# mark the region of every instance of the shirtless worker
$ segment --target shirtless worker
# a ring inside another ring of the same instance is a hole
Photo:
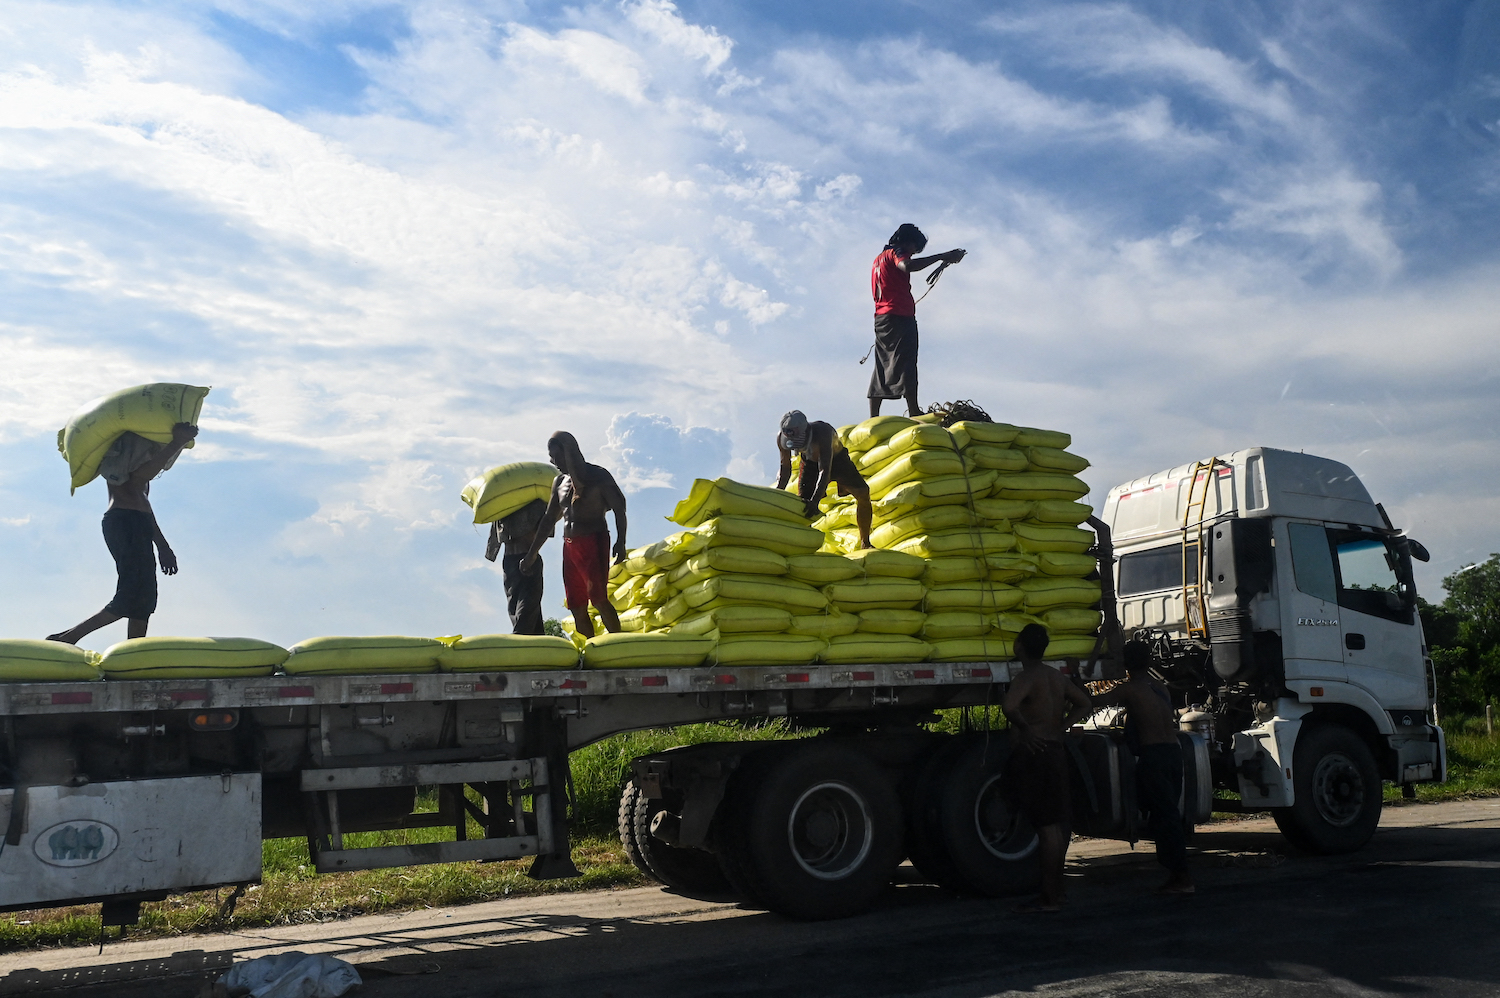
[[[609,633],[621,631],[619,616],[609,600],[610,539],[605,514],[613,510],[618,537],[613,547],[614,564],[626,559],[626,500],[616,481],[606,469],[586,462],[572,433],[558,431],[548,441],[549,461],[561,471],[554,481],[548,503],[519,569],[530,574],[540,551],[560,516],[564,521],[563,578],[566,603],[573,614],[577,632],[588,638],[595,636],[587,605],[592,601]]]
[[[514,634],[539,635],[544,633],[542,602],[543,590],[543,568],[538,557],[528,572],[521,569],[521,562],[528,553],[538,525],[547,510],[547,503],[537,498],[520,509],[492,523],[484,557],[493,563],[504,550],[501,562],[503,587],[507,600],[508,613]]]
[[[1095,707],[1122,706],[1126,712],[1126,741],[1137,757],[1136,770],[1137,797],[1143,810],[1147,810],[1158,862],[1170,872],[1167,880],[1157,889],[1158,894],[1187,895],[1196,892],[1187,864],[1185,827],[1177,804],[1183,787],[1183,766],[1177,724],[1170,693],[1150,675],[1150,646],[1138,640],[1124,644],[1123,655],[1128,680],[1094,699]]]
[[[801,453],[801,469],[797,491],[805,504],[805,516],[815,520],[820,514],[819,502],[825,495],[830,479],[836,483],[839,495],[852,495],[856,502],[856,516],[861,548],[871,548],[872,511],[869,488],[841,443],[833,426],[825,421],[810,422],[800,410],[792,410],[783,416],[776,440],[781,460],[776,488],[784,489],[789,481],[792,469],[791,454]]]
[[[117,588],[113,598],[102,610],[72,628],[47,636],[47,640],[76,644],[83,637],[122,618],[127,618],[127,638],[144,637],[157,604],[158,590],[155,572],[157,559],[164,575],[175,575],[178,571],[177,559],[161,531],[149,501],[150,481],[173,464],[183,448],[197,436],[198,427],[189,423],[179,423],[173,426],[171,443],[158,445],[132,433],[125,433],[112,444],[98,470],[108,485],[109,505],[102,519],[103,536],[117,567]]]
[[[1025,626],[1015,640],[1015,650],[1024,670],[1012,681],[1002,701],[1002,709],[1013,731],[1012,749],[1001,778],[1001,793],[1029,819],[1038,835],[1041,872],[1041,889],[1039,897],[1016,910],[1023,913],[1057,912],[1065,901],[1064,868],[1070,837],[1070,765],[1062,734],[1074,723],[1088,716],[1092,709],[1088,694],[1064,676],[1041,661],[1050,639],[1044,626],[1035,623]]]

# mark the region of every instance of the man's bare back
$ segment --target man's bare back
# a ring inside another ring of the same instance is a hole
[[[1169,692],[1150,675],[1133,675],[1127,680],[1094,700],[1097,706],[1124,706],[1128,718],[1137,735],[1139,746],[1168,744],[1173,746],[1178,742],[1177,723]]]
[[[1088,696],[1059,672],[1039,661],[1024,661],[1025,667],[1012,682],[1002,702],[1002,707],[1007,717],[1016,728],[1023,742],[1032,743],[1039,741],[1058,742],[1067,728],[1091,710]]]

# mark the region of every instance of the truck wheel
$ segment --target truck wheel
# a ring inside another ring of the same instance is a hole
[[[1334,724],[1305,724],[1297,739],[1293,756],[1295,801],[1292,807],[1273,809],[1276,824],[1290,843],[1304,851],[1321,854],[1351,853],[1367,844],[1380,821],[1383,789],[1375,759],[1366,743],[1349,729]]]
[[[617,812],[617,832],[627,858],[639,871],[650,879],[660,881],[652,871],[641,853],[636,834],[635,812],[637,802],[643,799],[638,789],[633,782],[626,782],[622,790],[620,803]]]
[[[674,846],[651,835],[652,821],[663,811],[681,812],[681,793],[672,794],[666,799],[652,799],[637,793],[632,814],[633,836],[637,849],[649,875],[668,888],[682,895],[704,900],[720,900],[733,896],[734,892],[724,875],[715,856],[704,850]]]
[[[867,910],[888,887],[902,851],[901,809],[895,790],[883,772],[863,756],[835,745],[808,744],[769,760],[764,772],[746,772],[721,826],[730,879],[745,887],[748,895],[769,909],[794,918],[813,920],[845,917]]]
[[[963,739],[945,736],[944,740],[917,769],[906,789],[904,797],[906,812],[906,843],[908,855],[916,869],[930,882],[941,885],[957,882],[957,876],[943,842],[941,827],[941,802],[945,778],[955,759],[967,746]]]
[[[938,819],[943,850],[951,866],[944,886],[959,892],[998,897],[1035,891],[1040,883],[1037,835],[1027,820],[1008,803],[1000,793],[1000,780],[1010,748],[1001,737],[967,739],[962,751],[954,755],[943,780]]]

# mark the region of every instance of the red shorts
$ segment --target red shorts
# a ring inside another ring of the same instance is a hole
[[[589,602],[601,603],[607,601],[610,551],[610,533],[606,530],[592,534],[564,538],[562,570],[566,606],[577,611],[586,608]]]

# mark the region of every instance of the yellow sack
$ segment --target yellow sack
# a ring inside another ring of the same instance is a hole
[[[881,470],[899,456],[910,451],[923,449],[938,450],[954,453],[956,441],[945,429],[938,425],[919,424],[902,429],[882,444],[861,453],[856,460],[856,466],[861,472],[873,474]]]
[[[197,424],[204,399],[211,389],[171,383],[153,383],[130,388],[92,400],[78,409],[57,436],[57,448],[69,465],[72,491],[84,485],[97,476],[99,465],[112,444],[125,432],[132,432],[154,443],[170,443],[172,427],[181,422]],[[186,448],[193,448],[194,441],[188,441]]]
[[[1014,583],[1038,574],[1037,556],[1016,552],[987,555],[985,559],[989,569],[989,582]]]
[[[807,584],[784,578],[750,575],[721,575],[709,578],[685,588],[681,594],[689,606],[700,607],[717,599],[778,607],[791,611],[821,611],[827,607],[829,601],[822,593]]]
[[[1026,627],[1032,624],[1040,624],[1046,626],[1043,620],[1039,617],[1021,612],[1013,611],[996,615],[994,628],[1007,637],[1013,637],[1017,635]]]
[[[874,549],[857,550],[847,555],[847,559],[862,570],[865,577],[887,577],[911,579],[920,579],[925,571],[925,562],[922,558],[898,551]]]
[[[973,444],[964,452],[978,468],[995,470],[1003,472],[1023,472],[1028,470],[1028,458],[1026,452],[1005,447],[981,444]]]
[[[659,605],[665,602],[677,593],[678,589],[671,584],[667,573],[658,573],[646,580],[639,590],[638,602],[646,604]]]
[[[1030,446],[1025,451],[1030,470],[1071,474],[1077,474],[1087,469],[1091,465],[1088,460],[1080,456],[1061,449],[1041,446]]]
[[[785,556],[815,552],[823,545],[825,535],[805,523],[799,524],[762,517],[740,516],[720,516],[688,531],[682,532],[682,539],[676,542],[675,548],[688,556],[708,548],[722,546],[746,546],[762,548]]]
[[[637,596],[649,578],[642,575],[632,575],[612,590],[610,597],[611,604],[617,609],[627,608],[635,604]]]
[[[445,645],[436,639],[400,636],[334,636],[304,640],[293,646],[283,666],[285,672],[292,675],[325,674],[354,675],[388,673],[422,673],[436,670]]]
[[[794,493],[765,486],[744,484],[725,477],[713,481],[698,479],[694,481],[688,496],[679,502],[669,519],[685,527],[695,527],[720,515],[751,515],[784,520],[801,525],[806,524],[803,502]]]
[[[247,638],[183,637],[148,637],[122,641],[107,649],[98,665],[107,679],[159,678],[208,678],[224,676],[269,676],[288,658],[288,650],[268,642]]]
[[[876,608],[913,609],[920,605],[925,593],[925,587],[918,580],[888,577],[870,577],[829,584],[821,590],[834,607],[840,610],[855,612]]]
[[[1018,587],[1023,594],[1026,610],[1035,613],[1061,607],[1072,607],[1087,608],[1097,604],[1101,597],[1102,590],[1099,582],[1073,578],[1037,577],[1021,582]]]
[[[987,525],[992,522],[1010,523],[1031,518],[1036,503],[1024,500],[989,498],[975,498],[972,508],[981,522]]]
[[[712,654],[712,661],[719,666],[777,665],[781,666],[808,665],[816,661],[826,644],[821,638],[792,634],[730,635],[720,638]]]
[[[788,568],[786,559],[772,551],[761,548],[730,545],[710,548],[690,557],[674,570],[669,577],[672,584],[679,589],[684,589],[715,574],[745,574],[779,576],[787,574]]]
[[[1085,577],[1098,568],[1097,559],[1090,555],[1055,551],[1044,551],[1036,554],[1038,571],[1041,575],[1057,577]]]
[[[1022,604],[1024,594],[1020,589],[1003,584],[988,582],[968,582],[928,588],[924,608],[929,614],[949,610],[973,610],[993,613],[1012,609]]]
[[[623,568],[630,575],[650,576],[673,569],[690,555],[702,549],[706,544],[699,543],[691,531],[680,531],[652,544],[629,551]]]
[[[1027,427],[1021,427],[1013,442],[1015,448],[1043,447],[1063,450],[1071,445],[1072,439],[1070,435],[1063,432]]]
[[[0,682],[61,681],[90,681],[99,679],[101,674],[97,664],[101,657],[98,653],[60,642],[28,639],[0,639]]]
[[[956,638],[929,642],[933,652],[928,661],[943,662],[979,662],[983,663],[1009,661],[1015,658],[1012,641],[993,634],[984,637]]]
[[[848,447],[852,450],[864,451],[880,444],[902,430],[917,424],[915,420],[900,415],[885,415],[869,418],[851,428],[848,435]]]
[[[1023,552],[1036,554],[1042,552],[1068,552],[1080,554],[1089,549],[1095,542],[1095,535],[1090,531],[1066,525],[1043,525],[1020,523],[1013,527],[1018,546]]]
[[[828,613],[799,615],[792,617],[787,633],[816,637],[826,640],[836,637],[851,634],[860,628],[860,617],[858,613],[840,611],[832,608]]]
[[[970,581],[979,581],[987,578],[989,574],[989,567],[984,559],[975,557],[960,556],[928,559],[923,579],[924,584],[931,586]]]
[[[1093,508],[1087,504],[1068,500],[1048,499],[1036,501],[1031,504],[1033,508],[1029,516],[1020,519],[1029,519],[1038,523],[1048,524],[1079,525],[1093,515]]]
[[[442,649],[438,656],[441,672],[517,671],[576,668],[579,662],[579,650],[566,638],[549,635],[492,634],[460,638],[457,642]]]
[[[1016,546],[1016,535],[987,527],[970,527],[937,531],[908,538],[894,545],[892,549],[925,559],[958,556],[979,556],[1008,551]]]
[[[921,632],[927,615],[919,610],[890,609],[871,609],[860,612],[858,632],[864,634],[915,635]]]
[[[557,469],[550,464],[539,462],[518,462],[491,468],[468,483],[461,492],[460,498],[474,510],[473,522],[479,524],[494,522],[520,510],[532,501],[549,499],[552,486],[558,473]]]
[[[1050,499],[1077,499],[1088,493],[1089,485],[1072,476],[1059,473],[1026,471],[1026,472],[998,474],[990,494],[996,498],[1037,500]]]
[[[1085,659],[1091,655],[1096,644],[1095,636],[1059,635],[1050,641],[1045,655],[1046,659],[1076,658]]]
[[[979,637],[989,632],[993,625],[993,615],[976,611],[945,611],[928,614],[922,632],[923,637],[929,641],[969,637]]]
[[[855,634],[831,639],[820,657],[823,663],[843,665],[924,662],[932,651],[926,642],[913,637],[890,634]]]
[[[655,610],[655,619],[658,626],[663,627],[672,626],[692,612],[694,608],[687,600],[685,594],[679,593]]]
[[[840,554],[818,553],[791,556],[786,559],[788,577],[820,587],[829,583],[851,578],[862,575],[863,567]]]
[[[843,528],[853,528],[857,526],[857,504],[851,499],[844,501],[831,501],[835,497],[827,497],[819,505],[827,504],[825,514],[812,523],[815,529],[825,532]]]
[[[885,518],[901,514],[902,508],[954,504],[966,504],[972,499],[976,500],[988,496],[994,487],[998,473],[987,470],[971,473],[966,476],[962,474],[948,475],[903,483],[878,496],[872,491],[875,509],[883,511]]]
[[[687,667],[700,665],[714,648],[713,638],[662,632],[645,633],[611,633],[599,634],[585,642],[582,655],[584,667],[598,669],[618,668]]]
[[[866,480],[873,498],[880,498],[896,487],[913,480],[953,476],[963,476],[966,470],[962,458],[952,451],[926,450],[916,450],[907,452],[885,465],[883,469]]]
[[[622,631],[637,632],[655,629],[656,625],[653,606],[639,605],[620,612],[618,615]]]
[[[1070,608],[1060,608],[1047,611],[1041,619],[1052,634],[1094,634],[1103,623],[1103,613],[1096,610]]]
[[[958,421],[949,427],[950,432],[963,432],[973,444],[1009,446],[1021,431],[1020,428],[1006,423],[990,423],[970,421]]]
[[[724,634],[747,633],[774,633],[787,631],[795,620],[801,619],[783,609],[765,606],[741,605],[724,605],[684,617],[672,625],[672,634],[705,635],[715,630]],[[815,619],[818,615],[808,615],[810,619]]]
[[[887,548],[908,537],[949,528],[974,526],[977,522],[974,515],[967,507],[956,505],[943,505],[923,508],[895,519],[886,521],[871,532],[871,541],[876,547]]]

